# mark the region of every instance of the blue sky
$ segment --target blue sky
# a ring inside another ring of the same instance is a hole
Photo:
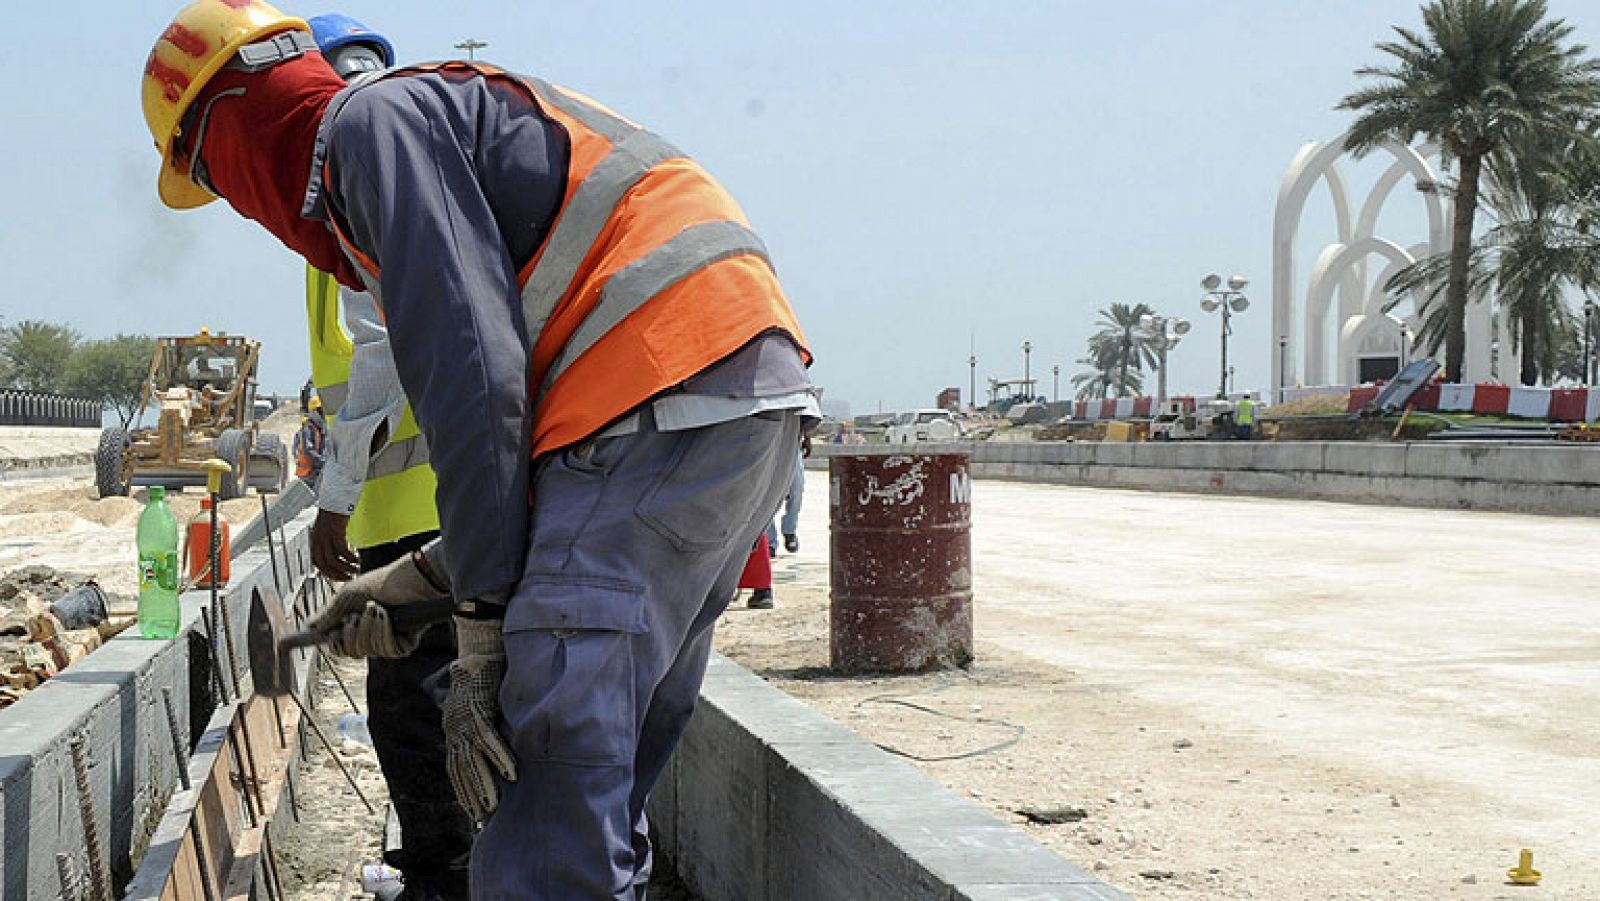
[[[979,378],[1021,376],[1021,341],[1030,340],[1035,378],[1061,364],[1063,391],[1099,309],[1112,302],[1142,302],[1195,320],[1195,329],[1170,361],[1173,390],[1209,391],[1217,379],[1217,322],[1199,311],[1199,279],[1209,271],[1250,275],[1257,304],[1234,324],[1238,388],[1266,387],[1274,358],[1268,318],[1271,213],[1281,177],[1301,143],[1335,137],[1349,122],[1331,107],[1354,86],[1353,68],[1381,61],[1372,46],[1394,25],[1420,22],[1413,0],[1181,2],[818,2],[762,5],[726,2],[539,4],[350,1],[339,8],[390,34],[405,61],[457,56],[451,45],[468,36],[490,43],[479,57],[580,89],[649,126],[697,157],[734,192],[765,239],[817,353],[816,380],[858,413],[927,405],[944,385],[967,387],[969,340],[975,342]],[[306,376],[302,270],[293,254],[219,203],[198,212],[167,212],[154,198],[156,158],[138,106],[138,79],[148,48],[180,3],[11,4],[7,53],[0,60],[0,94],[11,150],[0,230],[0,317],[64,319],[92,338],[120,331],[182,332],[204,324],[264,340],[263,382],[269,390],[290,391]],[[1552,0],[1583,42],[1600,43],[1600,4]],[[1308,218],[1306,245],[1332,237]],[[313,16],[328,8],[281,5],[285,11]]]

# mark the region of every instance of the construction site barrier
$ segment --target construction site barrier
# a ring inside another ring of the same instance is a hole
[[[1409,403],[1417,411],[1470,413],[1559,422],[1591,422],[1600,417],[1600,389],[1488,384],[1456,384],[1434,383],[1420,389]],[[1347,411],[1355,414],[1375,400],[1382,386],[1368,385],[1349,389]]]
[[[0,393],[0,426],[43,426],[101,428],[103,407],[99,401],[48,394],[8,391]]]

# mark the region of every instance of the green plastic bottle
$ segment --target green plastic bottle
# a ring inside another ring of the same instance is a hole
[[[137,613],[137,621],[142,635],[147,638],[173,638],[178,632],[181,616],[177,587],[178,571],[177,559],[178,541],[176,520],[166,500],[163,486],[151,486],[149,490],[149,500],[138,521],[137,531],[140,589]]]

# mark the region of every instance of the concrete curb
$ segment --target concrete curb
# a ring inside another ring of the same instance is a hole
[[[183,625],[178,637],[167,641],[146,640],[130,629],[0,713],[0,869],[0,895],[5,901],[56,898],[61,894],[54,856],[59,853],[72,857],[77,874],[89,872],[68,743],[81,736],[90,755],[89,775],[95,823],[109,857],[114,885],[124,885],[161,819],[178,779],[160,689],[172,688],[183,741],[192,748],[191,731],[211,716],[209,643],[198,623],[210,592],[194,591],[182,595]],[[271,565],[264,546],[236,557],[227,591],[228,618],[241,673],[248,671],[245,630],[251,591],[258,588],[269,597],[278,597]],[[310,515],[284,526],[289,570],[277,577],[292,587],[305,577]]]
[[[0,483],[23,480],[90,476],[94,475],[93,454],[74,454],[55,457],[26,460],[0,460]]]
[[[1507,445],[1454,442],[1365,443],[1359,442],[1198,442],[1125,444],[1100,442],[980,442],[976,443],[891,446],[815,445],[810,467],[822,469],[830,456],[881,453],[927,453],[954,450],[971,452],[973,477],[1100,487],[1307,499],[1343,502],[1566,515],[1600,515],[1600,448],[1587,446]]]
[[[1125,899],[1124,895],[978,807],[721,655],[713,655],[695,715],[648,808],[659,849],[674,861],[684,882],[707,901],[1077,901]]]

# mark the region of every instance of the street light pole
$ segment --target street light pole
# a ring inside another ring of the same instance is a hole
[[[1021,348],[1024,354],[1025,367],[1024,374],[1024,391],[1032,392],[1032,386],[1030,364],[1030,356],[1032,348],[1031,342],[1026,340],[1022,343]]]
[[[1215,274],[1210,274],[1201,281],[1205,292],[1201,304],[1206,312],[1221,311],[1219,386],[1216,398],[1225,399],[1228,393],[1228,368],[1227,358],[1228,338],[1231,333],[1231,318],[1233,314],[1242,312],[1248,308],[1249,302],[1242,292],[1248,284],[1248,279],[1237,274],[1228,280],[1226,290],[1221,289],[1222,278]]]
[[[1053,389],[1052,402],[1059,403],[1059,386],[1060,366],[1057,364],[1052,367],[1053,381]]]
[[[975,369],[977,361],[975,354],[969,354],[968,362],[969,366],[969,402],[975,410],[977,406],[976,388]]]
[[[1287,352],[1288,336],[1280,336],[1278,341],[1280,354],[1278,389],[1277,403],[1283,403],[1286,397],[1287,383]]]
[[[1584,304],[1584,348],[1583,365],[1584,373],[1582,381],[1585,388],[1596,380],[1594,361],[1594,318],[1597,311],[1597,306],[1593,300],[1586,300]]]
[[[488,42],[483,42],[470,38],[454,45],[455,49],[467,51],[469,61],[475,60],[475,51],[488,46]]]
[[[1143,314],[1140,319],[1140,326],[1155,336],[1158,356],[1157,377],[1157,404],[1165,404],[1167,396],[1167,356],[1169,351],[1176,348],[1185,334],[1190,330],[1191,325],[1186,319]]]

